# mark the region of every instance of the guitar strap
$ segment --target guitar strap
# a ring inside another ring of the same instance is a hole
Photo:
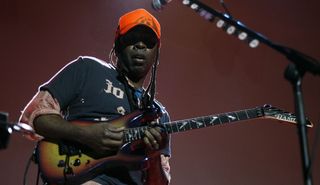
[[[157,63],[155,63],[152,67],[152,73],[151,77],[150,82],[146,90],[144,92],[143,88],[135,89],[135,90],[131,87],[130,87],[128,82],[124,75],[121,71],[118,71],[120,78],[124,83],[125,91],[128,98],[129,103],[130,107],[130,112],[132,112],[135,110],[140,109],[149,108],[153,106],[156,88],[156,77]]]
[[[132,111],[143,108],[141,102],[141,95],[143,91],[144,90],[140,89],[135,90],[129,86],[127,79],[124,76],[120,71],[119,73],[120,77],[124,84],[125,90],[125,92],[128,98],[128,100],[130,107],[130,112],[134,112]],[[140,93],[140,98],[139,96]]]
[[[159,51],[156,60],[157,61],[153,64],[152,69],[151,79],[146,91],[144,92],[143,97],[143,103],[144,107],[149,108],[151,108],[153,104],[155,95],[156,87],[156,78],[157,66],[159,62],[158,58],[159,56]],[[150,97],[149,95],[150,93]]]

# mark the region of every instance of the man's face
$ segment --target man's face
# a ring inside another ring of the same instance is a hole
[[[129,31],[128,33],[120,38],[120,46],[121,48],[118,54],[118,65],[128,78],[134,82],[137,82],[145,77],[148,73],[152,65],[156,62],[158,53],[158,40],[154,32],[150,29],[144,26],[137,26]]]

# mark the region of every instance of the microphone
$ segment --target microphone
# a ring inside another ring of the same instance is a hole
[[[169,4],[167,3],[171,2],[171,0],[153,0],[152,3],[152,8],[157,11],[161,11],[163,9],[164,5]]]

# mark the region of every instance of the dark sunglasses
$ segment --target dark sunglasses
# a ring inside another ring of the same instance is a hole
[[[139,42],[143,42],[146,46],[147,48],[151,49],[155,47],[155,46],[159,41],[156,35],[151,29],[144,27],[138,26],[140,27],[134,28],[128,32],[123,36],[120,39],[120,44],[121,44],[125,46],[133,45]]]

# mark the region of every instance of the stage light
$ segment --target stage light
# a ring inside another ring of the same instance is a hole
[[[254,39],[249,42],[249,46],[252,48],[256,48],[259,44],[259,41],[256,39]]]
[[[199,13],[201,17],[202,17],[207,20],[212,21],[214,20],[214,16],[209,12],[205,11],[207,10],[200,9]]]
[[[190,9],[197,10],[199,6],[197,4],[193,3],[190,7],[192,8]]]
[[[13,127],[14,130],[18,131],[22,130],[21,129],[19,126],[15,125]]]
[[[183,3],[185,5],[189,5],[190,4],[190,0],[183,0],[182,4]]]
[[[12,134],[13,130],[11,127],[8,127],[7,130],[9,134]]]
[[[244,32],[241,32],[238,36],[239,40],[245,40],[247,38],[248,34]]]
[[[235,33],[236,29],[234,26],[229,26],[226,31],[229,35],[231,35]]]
[[[222,20],[218,20],[220,21],[217,21],[216,25],[218,28],[222,28],[224,26],[225,22]]]

